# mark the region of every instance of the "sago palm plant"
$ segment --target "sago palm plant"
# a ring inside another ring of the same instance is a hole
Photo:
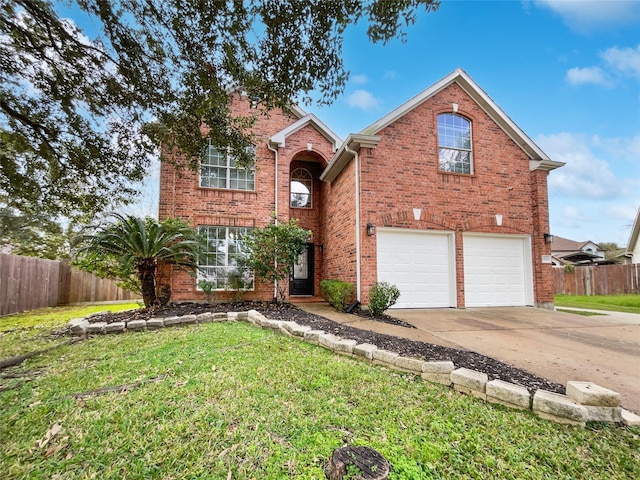
[[[121,272],[134,270],[141,286],[141,293],[146,308],[160,304],[156,281],[159,262],[180,266],[193,271],[197,269],[199,238],[196,231],[181,220],[165,221],[160,223],[154,219],[115,214],[113,220],[101,226],[93,233],[79,236],[75,243],[78,257],[86,253],[118,259]]]

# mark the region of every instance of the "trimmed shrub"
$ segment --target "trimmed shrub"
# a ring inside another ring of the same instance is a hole
[[[353,284],[337,280],[322,280],[320,286],[323,297],[332,307],[339,311],[344,311],[353,301],[355,288]]]
[[[386,310],[396,303],[397,300],[400,295],[400,291],[396,286],[386,282],[376,282],[371,288],[369,292],[369,303],[368,308],[371,315],[381,315]]]
[[[202,290],[207,298],[207,303],[213,303],[217,293],[216,290],[216,283],[211,281],[202,279],[198,281],[197,285],[200,290]]]

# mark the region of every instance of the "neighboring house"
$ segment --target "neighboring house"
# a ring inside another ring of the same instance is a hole
[[[547,183],[548,172],[563,165],[550,159],[464,71],[459,68],[359,133],[350,134],[344,142],[315,116],[295,107],[289,116],[278,110],[257,118],[254,130],[257,167],[251,172],[236,170],[232,159],[212,146],[204,154],[200,171],[176,173],[170,162],[164,162],[161,169],[160,218],[175,216],[185,219],[209,238],[209,246],[202,263],[208,277],[224,290],[226,274],[234,271],[235,260],[242,250],[242,237],[252,228],[266,225],[274,211],[282,221],[293,217],[312,232],[312,238],[295,271],[289,289],[289,298],[319,296],[321,279],[338,279],[355,284],[357,298],[366,305],[370,287],[377,281],[388,281],[400,287],[401,295],[396,307],[415,308],[531,305],[549,307],[553,305],[553,281],[550,255]],[[174,300],[204,298],[194,279],[184,272],[173,271],[171,282]],[[251,101],[238,92],[233,97],[233,114],[252,115]],[[247,298],[272,299],[273,285],[253,284]]]
[[[626,249],[625,256],[627,259],[627,263],[640,264],[640,240],[639,242],[640,234],[640,209],[639,207],[632,229],[628,245]]]
[[[551,247],[552,260],[554,267],[563,267],[566,265],[571,265],[575,266],[582,265],[591,265],[596,264],[609,263],[605,258],[605,251],[592,241],[576,241],[564,238],[555,235]]]

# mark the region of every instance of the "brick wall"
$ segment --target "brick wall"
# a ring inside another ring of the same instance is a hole
[[[362,232],[368,222],[381,226],[455,231],[456,235],[456,273],[458,306],[464,306],[464,274],[462,232],[473,232],[532,235],[534,270],[534,293],[536,304],[552,301],[551,267],[541,263],[541,255],[549,253],[549,247],[543,243],[543,233],[548,231],[546,172],[531,172],[528,157],[457,84],[452,84],[377,134],[383,137],[376,148],[360,151],[362,176],[361,184]],[[437,114],[451,112],[453,103],[458,103],[458,113],[471,120],[474,172],[471,176],[439,172],[437,137]],[[376,261],[375,238],[362,235],[362,270],[363,302],[368,301],[366,293],[376,279]],[[422,208],[422,218],[418,221],[414,220],[412,208]],[[503,215],[503,226],[496,225],[495,214]]]
[[[544,243],[543,235],[548,230],[547,171],[530,171],[529,158],[484,111],[455,82],[378,133],[382,138],[376,148],[363,148],[359,151],[361,178],[361,217],[360,222],[361,248],[362,302],[367,303],[367,291],[377,279],[376,237],[366,236],[366,225],[450,231],[455,233],[457,306],[465,306],[463,232],[530,235],[532,244],[534,302],[542,307],[554,301],[551,265],[542,264],[542,256],[550,254],[550,246]],[[331,184],[319,182],[319,176],[333,156],[332,144],[313,125],[306,125],[288,136],[278,150],[277,180],[277,209],[280,219],[297,218],[303,227],[312,230],[315,247],[315,294],[319,294],[319,282],[323,279],[336,278],[356,284],[355,162],[351,160]],[[160,219],[176,215],[194,225],[264,226],[276,208],[274,178],[276,174],[275,155],[268,147],[268,139],[298,119],[276,111],[259,116],[253,131],[256,136],[256,192],[199,188],[197,172],[184,171],[178,175],[170,164],[164,162],[161,173]],[[471,120],[474,174],[465,175],[440,172],[438,167],[437,114],[452,112],[452,103],[458,104],[458,113]],[[289,207],[289,177],[291,170],[301,166],[308,169],[314,178],[313,209],[293,209]],[[195,288],[195,280],[185,273],[173,271],[172,277],[173,299],[204,298]],[[256,115],[246,97],[235,95],[232,110],[235,115]],[[255,297],[265,299],[273,298],[272,285],[257,286]],[[422,208],[421,220],[414,220],[413,208]],[[497,226],[495,214],[503,215],[502,226]]]
[[[266,225],[271,219],[271,214],[276,211],[275,182],[276,169],[274,152],[268,148],[268,139],[297,120],[295,116],[286,115],[281,111],[272,111],[267,115],[251,107],[250,101],[240,93],[233,95],[231,113],[236,116],[256,116],[257,120],[252,130],[255,136],[256,158],[255,191],[199,188],[199,173],[186,169],[177,171],[171,163],[184,161],[178,153],[162,152],[165,160],[161,166],[159,216],[161,220],[168,217],[180,217],[193,226],[206,225],[257,227]],[[313,231],[314,242],[322,238],[321,204],[322,187],[318,178],[333,154],[331,143],[313,127],[306,126],[286,137],[286,145],[278,150],[278,187],[277,210],[279,220],[287,221],[290,215],[300,219],[300,225]],[[302,163],[312,172],[314,179],[314,208],[308,211],[299,209],[289,209],[289,175],[292,168]],[[174,269],[170,272],[173,300],[204,299],[204,294],[197,291],[195,278],[185,272]],[[267,300],[273,298],[273,285],[257,284],[255,292],[247,297]],[[322,255],[316,250],[315,254],[316,292],[319,288]]]
[[[324,188],[325,209],[324,222],[324,275],[324,279],[337,279],[356,284],[356,276],[355,205],[355,162],[351,161],[331,184],[325,183]]]

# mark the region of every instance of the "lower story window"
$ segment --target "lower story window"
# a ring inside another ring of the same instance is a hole
[[[244,238],[249,232],[251,228],[216,226],[199,226],[199,233],[207,240],[199,258],[199,267],[197,279],[197,285],[202,281],[212,282],[214,290],[254,290],[254,278],[252,272],[243,272],[239,267],[239,261],[244,253]]]

